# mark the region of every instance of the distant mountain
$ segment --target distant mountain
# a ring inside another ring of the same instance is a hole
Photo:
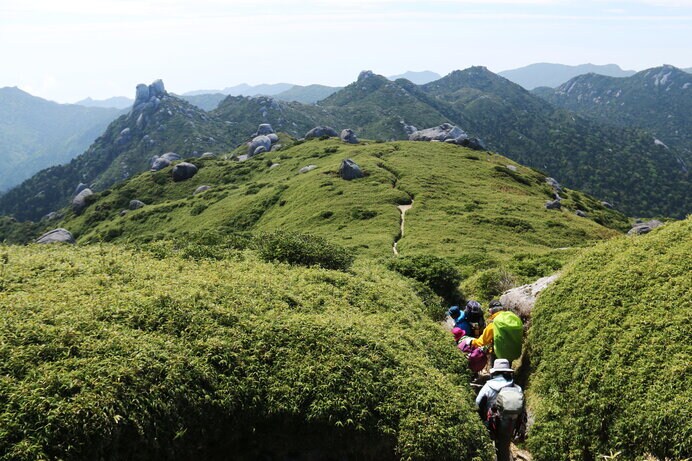
[[[88,108],[80,105],[60,104],[33,96],[17,88],[0,88],[0,151],[3,162],[2,174],[0,174],[0,192],[20,183],[41,169],[68,161],[85,150],[120,113],[118,109]]]
[[[387,78],[393,81],[401,78],[406,79],[417,85],[422,85],[441,78],[441,75],[431,71],[409,71],[399,75],[390,76]]]
[[[456,71],[440,80],[422,86],[421,90],[435,97],[435,103],[446,116],[468,131],[482,138],[490,148],[519,162],[545,171],[570,187],[577,187],[614,204],[629,215],[644,215],[657,214],[683,217],[692,211],[689,176],[679,163],[680,152],[657,144],[651,134],[642,130],[610,126],[555,107],[528,92],[519,86],[482,68],[475,67],[462,71]]]
[[[198,155],[206,151],[224,152],[232,149],[243,138],[233,136],[225,123],[189,103],[163,91],[150,96],[146,101],[136,100],[133,109],[128,113],[117,118],[104,130],[100,128],[101,134],[85,152],[64,165],[54,166],[41,171],[0,197],[0,212],[12,215],[21,220],[36,220],[48,213],[63,207],[68,203],[79,183],[86,183],[95,191],[103,190],[137,173],[149,169],[153,157],[171,151],[176,152],[184,158]],[[97,111],[79,106],[71,106],[83,111]]]
[[[614,124],[624,127],[638,127],[647,129],[660,142],[681,152],[685,156],[680,161],[685,169],[692,168],[692,98],[692,75],[672,66],[667,65],[642,71],[628,78],[615,78],[592,74],[578,76],[555,89],[540,89],[537,93],[553,104],[601,122]]]
[[[572,66],[560,64],[544,63],[536,63],[520,68],[498,72],[499,75],[529,90],[539,87],[545,86],[554,88],[579,75],[590,73],[615,77],[627,77],[635,74],[635,71],[623,70],[617,65],[613,64],[602,65],[586,64]]]
[[[206,111],[210,111],[215,109],[221,101],[227,97],[227,95],[220,93],[205,93],[203,94],[189,95],[177,96],[180,98]]]
[[[295,86],[294,84],[286,83],[250,85],[245,83],[234,86],[225,88],[221,90],[198,90],[186,92],[181,96],[194,96],[208,94],[220,93],[225,95],[238,96],[247,96],[266,95],[270,96],[278,94],[288,90]]]
[[[306,104],[312,104],[325,98],[342,89],[342,87],[335,87],[313,84],[314,85],[302,86],[296,85],[289,89],[275,95],[277,99],[288,101],[294,101]]]
[[[677,148],[667,148],[655,142],[652,134],[643,130],[611,126],[554,106],[517,85],[480,66],[452,73],[439,80],[420,86],[405,80],[392,81],[368,71],[361,72],[357,81],[313,105],[282,101],[268,96],[256,97],[228,96],[212,112],[205,112],[167,93],[158,107],[147,111],[137,110],[115,122],[87,152],[65,170],[45,171],[0,198],[0,211],[26,219],[30,214],[41,216],[66,202],[78,182],[93,183],[97,191],[147,168],[153,154],[174,151],[188,157],[204,151],[227,152],[250,137],[260,123],[270,123],[277,132],[285,132],[300,139],[315,125],[328,125],[338,129],[353,128],[361,139],[406,139],[412,130],[434,126],[447,122],[457,125],[473,136],[480,137],[488,148],[555,177],[567,187],[579,188],[613,204],[628,215],[664,215],[682,217],[691,212],[688,174],[679,162],[681,155]],[[123,145],[119,133],[128,127],[133,138]],[[42,192],[53,201],[38,200],[46,206],[39,208],[36,197]],[[146,122],[142,127],[137,122],[142,116]],[[60,190],[54,190],[55,183],[62,183]]]
[[[89,107],[111,108],[122,109],[130,108],[135,100],[125,97],[113,97],[102,100],[95,100],[89,97],[79,101],[74,104]]]
[[[688,73],[692,73],[692,68],[688,68],[684,69],[681,69],[684,71]]]

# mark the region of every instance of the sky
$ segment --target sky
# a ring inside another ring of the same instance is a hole
[[[692,0],[422,0],[0,0],[0,87],[15,86],[41,97],[60,102],[74,102],[87,97],[101,99],[113,96],[134,97],[135,85],[163,78],[167,90],[177,93],[203,89],[220,89],[242,83],[276,83],[345,85],[355,80],[360,71],[368,69],[386,76],[410,71],[432,70],[442,75],[479,64],[497,72],[539,62],[552,62],[573,65],[618,63],[623,69],[640,70],[665,64],[692,68]]]

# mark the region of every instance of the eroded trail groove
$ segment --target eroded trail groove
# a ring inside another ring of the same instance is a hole
[[[393,250],[394,254],[398,256],[399,254],[397,246],[398,242],[404,235],[405,220],[405,216],[406,212],[412,208],[413,204],[413,199],[410,204],[400,205],[396,208],[398,208],[401,214],[400,221],[400,232],[398,236],[395,240],[393,246]]]

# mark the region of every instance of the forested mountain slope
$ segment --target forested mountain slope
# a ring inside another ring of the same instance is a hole
[[[67,162],[84,151],[120,113],[119,109],[89,108],[77,105],[59,104],[36,97],[16,88],[0,88],[0,154],[3,161],[3,169],[0,178],[0,192],[20,183],[40,170],[49,166]]]
[[[615,78],[592,74],[579,76],[551,91],[545,90],[538,93],[553,104],[601,122],[613,124],[624,127],[637,127],[646,129],[665,145],[676,149],[681,155],[680,168],[689,169],[692,161],[692,94],[692,75],[672,66],[663,66],[646,70],[627,78]]]

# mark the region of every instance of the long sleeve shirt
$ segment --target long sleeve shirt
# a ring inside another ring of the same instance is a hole
[[[494,336],[493,324],[492,322],[494,319],[500,312],[496,312],[489,317],[487,325],[483,331],[480,337],[476,338],[471,342],[472,346],[477,347],[482,347],[492,345]]]

